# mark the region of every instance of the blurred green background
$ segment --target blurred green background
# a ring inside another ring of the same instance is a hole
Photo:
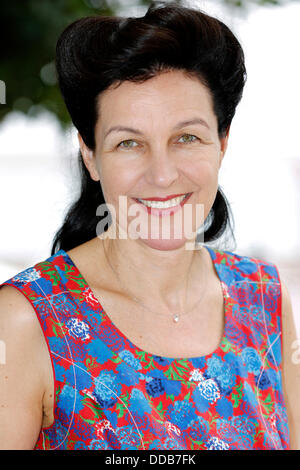
[[[45,109],[51,112],[57,117],[63,128],[71,122],[64,104],[57,85],[54,62],[56,42],[60,34],[66,26],[80,17],[95,15],[105,15],[126,14],[126,9],[137,7],[145,8],[151,4],[150,0],[46,0],[34,0],[24,1],[10,0],[1,5],[1,23],[2,47],[0,67],[0,78],[6,85],[6,104],[0,105],[0,125],[6,115],[12,111],[20,111],[30,116],[35,116]],[[231,9],[247,10],[250,4],[259,6],[269,4],[280,5],[281,1],[273,0],[215,0],[227,5]],[[176,3],[187,4],[185,1],[177,0]],[[188,4],[192,6],[193,2],[191,0]]]

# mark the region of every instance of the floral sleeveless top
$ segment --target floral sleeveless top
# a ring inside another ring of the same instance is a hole
[[[225,315],[224,337],[215,351],[203,357],[183,358],[172,358],[157,356],[142,350],[131,342],[112,322],[68,254],[63,250],[16,275],[4,283],[16,287],[31,302],[39,320],[47,342],[52,363],[55,387],[54,422],[50,427],[42,428],[35,449],[164,450],[289,449],[289,432],[282,388],[281,365],[281,288],[278,270],[274,264],[205,246],[210,254],[223,291]]]

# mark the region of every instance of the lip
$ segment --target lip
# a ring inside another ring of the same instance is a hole
[[[168,208],[163,209],[161,208],[154,208],[148,207],[141,203],[136,199],[133,200],[139,204],[140,204],[143,209],[144,210],[150,215],[162,217],[163,216],[167,216],[172,215],[179,211],[190,198],[191,197],[193,193],[184,193],[188,196],[182,200],[181,203],[175,206]]]
[[[191,194],[189,193],[182,193],[180,194],[174,194],[167,196],[163,198],[158,197],[144,198],[138,198],[147,201],[166,201],[177,197],[184,196],[186,194]]]

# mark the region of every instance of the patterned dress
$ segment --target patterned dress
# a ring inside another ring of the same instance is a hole
[[[289,449],[289,433],[286,410],[282,391],[281,292],[280,278],[275,265],[256,259],[205,246],[211,257],[223,290],[225,313],[225,326],[223,338],[215,351],[205,356],[189,358],[169,358],[150,354],[133,344],[112,322],[68,254],[63,250],[16,275],[4,283],[15,287],[30,301],[37,314],[49,348],[55,381],[54,423],[49,427],[42,428],[35,449],[148,450]]]

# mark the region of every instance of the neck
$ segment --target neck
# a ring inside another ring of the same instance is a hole
[[[159,250],[151,248],[139,240],[125,239],[114,239],[106,238],[102,244],[109,266],[117,277],[116,282],[121,281],[120,290],[126,289],[128,295],[132,294],[151,309],[161,311],[162,307],[167,312],[178,312],[188,310],[195,302],[195,298],[190,294],[195,291],[199,292],[196,299],[201,298],[201,289],[198,282],[204,279],[204,265],[203,250],[185,250],[184,245],[177,250]],[[197,284],[198,288],[194,289]]]

